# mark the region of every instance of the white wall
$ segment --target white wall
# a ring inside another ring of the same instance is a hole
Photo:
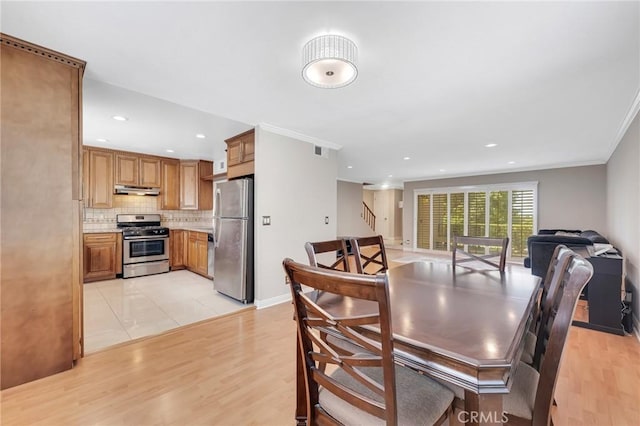
[[[258,127],[256,133],[255,162],[255,297],[257,306],[262,307],[290,298],[290,290],[285,283],[285,275],[281,264],[284,258],[289,257],[299,262],[309,263],[303,244],[308,241],[334,239],[337,234],[337,156],[335,150],[328,150],[327,158],[315,155],[313,145],[302,141],[270,132]],[[262,226],[262,216],[271,216],[271,226]],[[325,216],[329,216],[329,224],[324,224]]]
[[[363,192],[362,184],[337,180],[337,236],[372,236],[376,234],[373,231],[367,224],[362,217],[363,207]]]
[[[547,228],[593,230],[607,236],[606,204],[607,176],[607,165],[588,166],[552,169],[455,178],[408,182],[404,182],[403,237],[405,246],[412,247],[414,232],[413,214],[415,197],[414,190],[419,189],[473,185],[538,181],[538,229]]]
[[[626,285],[632,289],[634,299],[633,308],[636,331],[640,329],[639,319],[640,315],[640,236],[639,222],[640,218],[639,210],[640,186],[640,115],[637,115],[606,165],[607,177],[607,211],[608,237],[612,243],[621,250],[624,258],[625,280]]]

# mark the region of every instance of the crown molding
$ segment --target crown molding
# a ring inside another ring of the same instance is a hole
[[[258,126],[262,129],[280,135],[289,137],[300,140],[305,142],[324,147],[336,150],[342,149],[342,146],[333,142],[327,141],[317,138],[300,133],[292,130],[286,129],[272,125],[268,123],[259,123]]]
[[[607,161],[613,154],[619,144],[622,140],[628,129],[631,124],[640,110],[640,89],[639,89],[624,119],[612,144],[610,145],[607,157]]]
[[[0,45],[8,46],[14,48],[22,50],[47,59],[56,61],[72,67],[80,69],[82,73],[86,67],[86,62],[68,55],[44,47],[0,32]]]
[[[508,174],[521,172],[538,171],[563,168],[582,167],[586,166],[605,165],[608,160],[595,160],[591,161],[558,163],[548,165],[544,165],[527,167],[521,167],[515,168],[490,170],[477,172],[472,172],[456,174],[445,174],[441,175],[418,178],[407,179],[402,182],[415,182],[437,180],[466,177],[504,174]]]

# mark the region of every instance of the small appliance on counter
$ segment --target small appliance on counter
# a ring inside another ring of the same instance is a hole
[[[214,215],[214,233],[213,237],[214,251],[214,289],[223,294],[245,303],[253,303],[254,295],[253,229],[253,179],[245,178],[218,183],[215,192]]]
[[[123,229],[123,278],[128,278],[160,273],[169,272],[169,228],[160,226],[161,220],[160,214],[118,214],[116,217],[117,227]]]

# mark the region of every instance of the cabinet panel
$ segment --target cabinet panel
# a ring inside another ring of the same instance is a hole
[[[213,175],[213,171],[214,167],[213,162],[209,161],[201,160],[198,165],[199,170],[198,195],[198,210],[213,210],[213,180],[206,180],[205,177],[209,177]]]
[[[233,166],[242,163],[241,154],[241,141],[239,140],[227,143],[227,166]]]
[[[185,249],[187,246],[185,243],[185,238],[186,234],[185,231],[179,230],[170,230],[170,265],[172,270],[183,269],[185,268]]]
[[[245,162],[253,161],[254,159],[255,144],[254,143],[254,133],[246,136],[242,139],[242,161]]]
[[[230,179],[238,177],[250,175],[254,173],[255,146],[255,132],[253,129],[226,140],[227,148],[227,177]]]
[[[198,186],[199,182],[198,163],[197,161],[180,161],[180,209],[198,209]]]
[[[166,210],[176,210],[180,209],[180,162],[176,160],[162,160],[162,173],[161,171],[162,181],[160,194],[161,202],[161,209]]]
[[[85,234],[84,239],[84,281],[87,282],[115,278],[117,266],[117,234],[113,233],[101,233],[99,234]]]
[[[113,188],[113,153],[104,151],[89,150],[89,206],[95,208],[112,208]]]
[[[79,313],[81,264],[79,205],[76,200],[80,166],[77,146],[81,133],[81,81],[84,64],[65,55],[1,34],[0,62],[2,66],[0,123],[2,127],[2,165],[0,169],[0,191],[2,195],[2,238],[0,287],[2,292],[0,314],[2,342],[0,349],[0,388],[4,389],[70,369],[79,347],[81,328]]]
[[[189,270],[196,271],[198,264],[198,249],[197,232],[188,231],[187,261],[187,267]]]
[[[139,162],[139,185],[146,187],[155,187],[153,188],[161,187],[161,163],[159,159],[148,157],[140,157]]]
[[[131,185],[135,186],[139,184],[138,173],[139,175],[138,166],[138,156],[118,153],[115,157],[115,184],[124,185]]]

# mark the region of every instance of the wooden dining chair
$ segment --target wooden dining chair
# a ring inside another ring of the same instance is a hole
[[[554,399],[554,392],[563,353],[577,303],[582,290],[593,274],[593,266],[579,255],[570,256],[567,266],[556,266],[556,272],[561,278],[556,282],[557,290],[553,302],[554,306],[552,310],[556,312],[549,324],[549,333],[539,372],[533,367],[523,362],[518,362],[512,381],[510,392],[503,397],[503,409],[507,413],[508,421],[504,423],[512,426],[527,425],[539,426],[552,424],[551,419],[551,410]],[[464,398],[464,391],[460,388],[450,387],[455,393],[457,398]]]
[[[453,393],[445,387],[434,381],[407,368],[393,364],[393,341],[387,275],[368,276],[328,270],[299,264],[290,259],[285,259],[283,265],[291,284],[297,328],[298,344],[303,357],[307,404],[307,425],[342,424],[346,425],[365,424],[413,424],[418,421],[422,424],[441,424],[451,411]],[[350,342],[356,350],[346,354],[337,353],[319,337],[320,332],[330,333]],[[331,300],[354,299],[347,311],[334,313],[330,312]],[[380,342],[361,335],[361,328],[368,325],[374,326],[380,330]],[[331,364],[333,372],[329,374],[319,367],[320,363]],[[302,289],[303,285],[319,291],[305,294]],[[326,309],[319,304],[325,299],[328,304]]]
[[[309,265],[326,269],[350,272],[347,248],[346,243],[344,239],[336,239],[338,240],[333,240],[318,242],[308,242],[304,245],[309,259]],[[328,254],[321,257],[317,256],[323,254]]]
[[[558,245],[554,251],[544,280],[541,284],[541,294],[532,314],[530,330],[525,337],[525,346],[520,360],[530,365],[534,365],[535,352],[539,334],[545,338],[544,334],[548,329],[548,323],[552,313],[552,301],[556,296],[560,283],[571,259],[576,254],[572,250],[563,245]],[[550,288],[553,293],[550,297]]]
[[[509,238],[476,237],[464,236],[453,236],[452,263],[454,267],[458,264],[466,262],[480,261],[493,267],[497,268],[500,272],[504,272],[506,264],[506,257]],[[483,254],[479,254],[471,253],[468,249],[464,250],[464,245],[468,246],[491,247],[498,247],[499,251],[495,253]],[[457,259],[458,255],[463,255],[463,259]],[[488,260],[498,258],[497,262]]]
[[[386,272],[388,269],[388,263],[382,235],[368,237],[354,238],[350,240],[351,245],[355,258],[355,262],[357,273],[373,275]]]

